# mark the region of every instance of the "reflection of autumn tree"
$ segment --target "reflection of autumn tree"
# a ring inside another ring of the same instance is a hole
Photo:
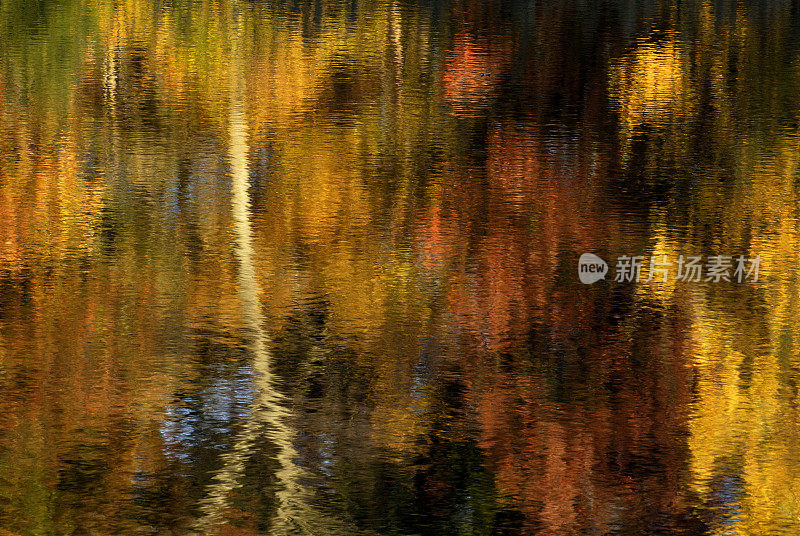
[[[619,231],[620,223],[599,196],[604,162],[548,157],[546,144],[553,143],[536,124],[500,126],[490,135],[486,169],[461,169],[442,183],[443,193],[437,196],[428,216],[419,225],[424,244],[420,251],[426,268],[439,277],[448,277],[449,298],[458,317],[487,337],[489,348],[499,349],[523,338],[531,323],[548,322],[557,330],[569,331],[580,313],[567,301],[553,299],[561,292],[565,255],[574,256],[573,250],[589,251],[608,246],[603,239]],[[472,273],[465,273],[468,263],[479,268]],[[564,147],[572,155],[580,151],[575,147]],[[565,307],[562,312],[548,307]]]
[[[797,294],[798,231],[797,196],[797,149],[795,127],[785,127],[797,119],[797,106],[788,104],[787,96],[797,94],[797,80],[764,63],[794,61],[797,52],[778,45],[789,30],[778,19],[770,32],[763,32],[752,12],[741,6],[732,19],[721,24],[706,3],[698,15],[691,56],[679,39],[645,45],[620,62],[619,73],[640,72],[653,74],[625,80],[625,75],[612,75],[612,84],[620,84],[621,135],[628,145],[636,138],[640,155],[659,154],[675,166],[670,190],[680,193],[691,176],[695,193],[681,201],[677,195],[652,218],[652,231],[659,248],[674,256],[684,252],[762,255],[760,284],[722,288],[686,295],[693,322],[688,332],[690,343],[687,352],[699,380],[689,423],[692,489],[709,512],[706,520],[714,534],[777,533],[796,530],[798,502],[795,492],[798,454],[789,437],[796,435],[796,393],[793,384],[796,337],[792,328]],[[640,175],[646,188],[663,182],[664,162],[647,162]],[[693,127],[707,131],[702,152],[690,144]],[[691,88],[668,96],[670,84]],[[673,75],[657,75],[667,68]],[[667,150],[653,151],[653,143]],[[697,165],[703,166],[704,173],[696,174]],[[685,226],[686,233],[674,232]]]
[[[607,336],[597,350],[568,351],[562,356],[532,355],[529,362],[496,363],[493,369],[476,371],[476,376],[493,378],[492,382],[474,380],[483,427],[482,445],[486,450],[490,465],[496,472],[499,491],[526,514],[526,524],[531,530],[536,527],[549,534],[567,534],[589,530],[608,531],[616,523],[645,532],[650,522],[673,527],[677,531],[691,527],[689,504],[682,487],[684,450],[680,438],[686,417],[683,404],[689,401],[689,381],[681,352],[662,354],[614,342],[607,326],[594,327]],[[684,335],[677,326],[624,326],[641,336],[680,340]],[[648,521],[645,513],[654,508],[662,513],[661,518]],[[615,512],[615,505],[626,505]]]
[[[795,477],[800,459],[800,451],[796,446],[797,422],[797,392],[793,385],[793,377],[796,372],[798,271],[798,227],[797,200],[798,154],[795,136],[787,136],[743,166],[750,179],[738,188],[727,208],[741,217],[719,230],[719,238],[763,259],[759,285],[728,295],[712,295],[696,302],[697,320],[693,336],[696,347],[694,363],[699,375],[698,398],[693,414],[690,441],[694,485],[705,502],[718,506],[719,514],[712,520],[716,533],[749,534],[796,526],[800,501],[795,491],[799,485]],[[730,526],[732,516],[739,520],[733,530]]]
[[[630,159],[631,146],[636,136],[648,128],[668,130],[668,135],[664,136],[671,143],[666,152],[686,163],[692,150],[687,138],[698,113],[698,104],[689,77],[689,66],[685,58],[686,53],[677,38],[673,37],[667,41],[644,45],[616,62],[611,71],[611,96],[620,105],[620,140],[623,163],[627,164]],[[648,169],[655,169],[661,162],[647,162]],[[647,154],[657,157],[661,152],[652,151]]]
[[[542,127],[534,125],[508,125],[491,134],[486,170],[469,169],[455,175],[419,232],[424,237],[421,252],[427,272],[447,280],[449,306],[459,321],[459,355],[471,388],[467,396],[474,404],[483,429],[481,443],[495,476],[498,493],[525,514],[524,530],[556,534],[609,529],[616,522],[613,504],[625,504],[624,525],[634,527],[652,504],[659,504],[665,514],[658,522],[679,529],[691,526],[691,514],[681,489],[683,448],[678,438],[683,432],[689,385],[682,343],[686,327],[664,325],[614,327],[601,319],[610,312],[596,307],[591,290],[570,284],[575,253],[609,247],[608,236],[621,235],[622,223],[615,212],[601,200],[603,164],[590,150],[567,146],[559,157],[544,149],[555,142]],[[624,342],[627,338],[674,340],[662,355]],[[643,319],[650,304],[644,305],[635,315]],[[571,340],[581,340],[586,347],[574,348]],[[521,351],[520,340],[532,347]]]
[[[444,77],[444,89],[447,100],[452,103],[457,113],[468,115],[473,109],[489,107],[509,60],[511,45],[506,39],[498,43],[474,38],[468,34],[456,36],[454,45],[449,57]]]
[[[180,322],[182,299],[176,299],[174,273],[180,273],[183,251],[174,244],[190,244],[152,213],[151,206],[164,186],[150,179],[166,176],[178,154],[153,126],[166,107],[147,108],[147,95],[157,91],[156,81],[142,70],[142,52],[127,46],[124,35],[114,48],[119,52],[118,65],[109,75],[123,79],[114,92],[105,91],[97,74],[103,62],[80,52],[70,81],[54,76],[50,83],[69,91],[68,98],[48,106],[49,89],[20,83],[30,74],[12,62],[3,65],[13,86],[12,109],[2,109],[4,130],[0,168],[1,195],[0,266],[4,288],[4,321],[2,333],[3,413],[9,417],[2,444],[2,526],[28,533],[135,531],[138,495],[143,487],[169,463],[159,431],[165,405],[183,373],[191,375],[191,364],[176,358],[181,339]],[[225,267],[213,273],[217,283],[210,297],[219,316],[226,316],[225,300],[219,298],[225,283]],[[114,129],[123,131],[126,144],[117,144],[109,161],[99,157],[97,147],[105,147]],[[36,113],[17,114],[25,99],[41,105]],[[146,149],[155,141],[164,149],[155,157]],[[174,527],[187,514],[175,506]],[[47,57],[54,42],[40,41]],[[107,118],[103,110],[116,105],[115,115]],[[111,126],[107,121],[125,121],[124,126]],[[70,115],[60,113],[65,100]],[[202,302],[193,312],[203,311]]]

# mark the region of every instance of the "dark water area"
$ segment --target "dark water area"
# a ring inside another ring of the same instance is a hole
[[[308,1],[0,0],[0,535],[581,535],[792,536],[800,533],[800,3],[787,1],[528,1],[328,0]]]

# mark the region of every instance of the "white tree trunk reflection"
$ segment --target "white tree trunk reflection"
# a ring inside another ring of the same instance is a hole
[[[275,533],[286,532],[304,524],[304,514],[308,508],[299,479],[303,470],[293,462],[298,455],[293,444],[293,431],[288,423],[289,413],[283,403],[285,399],[276,388],[273,376],[269,337],[264,328],[264,317],[261,309],[259,285],[256,276],[250,206],[248,191],[249,184],[247,126],[244,107],[242,56],[240,50],[240,28],[235,13],[230,70],[229,150],[231,185],[231,204],[236,257],[238,261],[238,290],[248,346],[252,355],[253,377],[255,392],[249,420],[243,427],[230,449],[223,457],[223,466],[215,476],[215,480],[202,503],[203,516],[197,522],[196,531],[207,535],[221,519],[230,491],[234,489],[257,440],[265,432],[277,448],[277,511],[274,522]]]

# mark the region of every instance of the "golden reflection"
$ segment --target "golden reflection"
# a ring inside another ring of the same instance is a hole
[[[670,135],[666,138],[675,144],[668,149],[679,151],[686,148],[680,136],[687,126],[686,120],[697,114],[697,100],[692,94],[694,89],[689,76],[689,66],[683,44],[672,35],[664,40],[652,43],[644,42],[632,52],[619,59],[610,71],[610,95],[619,106],[620,122],[619,131],[623,162],[629,161],[631,144],[637,134],[645,127],[669,129]]]

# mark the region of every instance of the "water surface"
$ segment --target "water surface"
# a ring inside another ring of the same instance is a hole
[[[800,533],[800,218],[800,13],[795,2],[420,0],[163,1],[145,0],[0,0],[0,534],[7,535],[712,535],[796,535]],[[682,256],[761,256],[757,281],[666,281],[615,282],[615,260],[622,255],[676,259]],[[592,251],[611,264],[607,279],[587,286],[578,280],[578,257]]]

